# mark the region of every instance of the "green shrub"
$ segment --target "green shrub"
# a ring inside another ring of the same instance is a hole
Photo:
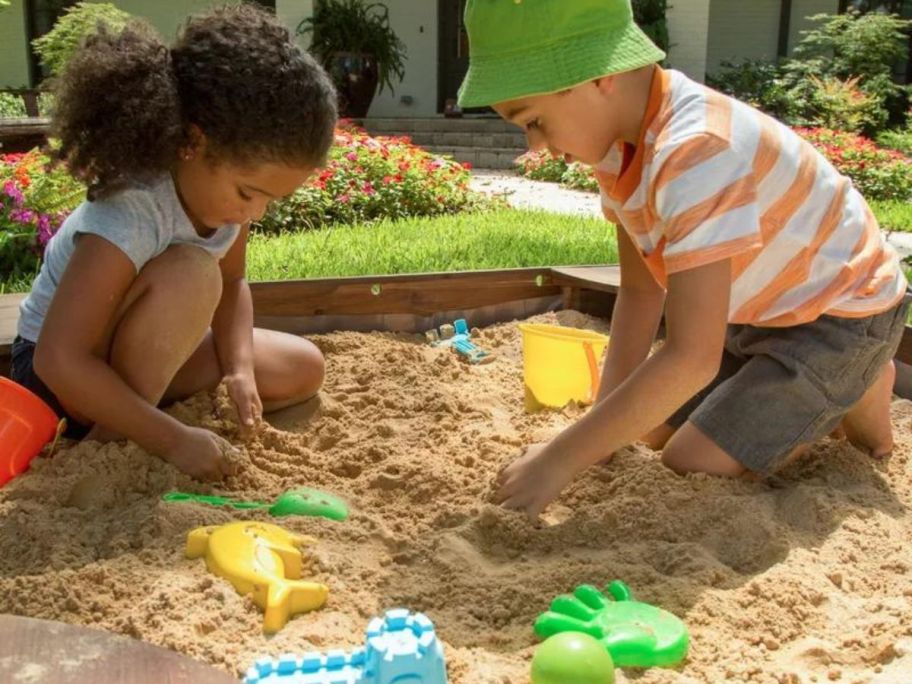
[[[754,106],[783,121],[790,121],[798,108],[787,87],[777,63],[762,60],[746,60],[737,63],[726,61],[721,63],[721,71],[707,75],[707,84],[720,91]]]
[[[816,126],[850,132],[880,130],[887,122],[888,114],[880,98],[864,91],[858,86],[860,78],[856,77],[844,80],[831,76],[821,78],[811,75],[810,80],[812,88],[810,92],[810,123]]]
[[[670,45],[669,34],[666,17],[668,5],[668,0],[633,0],[632,4],[635,21],[640,27],[652,40],[658,47],[667,52]]]
[[[48,33],[33,41],[33,46],[49,76],[55,76],[61,73],[69,59],[85,39],[96,31],[99,24],[103,24],[116,33],[121,30],[131,18],[131,15],[109,3],[81,2],[66,10]]]
[[[890,114],[904,111],[908,89],[895,83],[892,76],[895,63],[907,58],[908,40],[906,33],[912,22],[890,15],[875,13],[862,15],[851,12],[843,15],[816,15],[810,18],[818,25],[805,33],[792,58],[783,64],[782,70],[788,89],[803,112],[805,122],[812,124],[823,123],[814,116],[814,77],[846,80],[856,78],[858,87],[877,102],[879,110],[874,118],[875,123],[864,128],[864,132],[871,134],[886,122]]]
[[[520,175],[536,180],[555,182],[560,182],[568,167],[563,156],[557,156],[546,150],[537,152],[529,151],[516,158],[514,163]]]
[[[593,171],[590,166],[578,162],[574,162],[568,165],[567,170],[561,175],[561,184],[570,188],[593,192],[598,191],[599,187]]]
[[[818,26],[806,32],[791,58],[779,64],[760,60],[750,60],[736,64],[724,61],[721,71],[708,77],[708,83],[719,90],[757,107],[791,126],[840,128],[873,135],[891,119],[899,119],[908,98],[908,89],[893,82],[893,66],[907,55],[907,32],[912,23],[890,15],[849,13],[842,15],[816,15],[811,18]]]
[[[598,185],[593,171],[590,166],[576,162],[567,163],[563,156],[557,156],[546,150],[536,152],[530,151],[525,153],[514,160],[514,164],[519,174],[533,180],[553,182],[558,182],[567,187],[587,191],[598,191]]]
[[[275,204],[256,226],[259,231],[274,232],[318,227],[326,224],[366,222],[379,219],[448,214],[477,207],[486,202],[484,196],[469,189],[469,165],[463,165],[447,157],[433,155],[412,144],[408,138],[372,137],[362,130],[344,122],[339,129],[326,168],[290,197]]]
[[[25,105],[21,95],[11,92],[0,92],[0,119],[5,118],[22,118],[28,116]],[[49,116],[53,108],[54,98],[50,92],[41,92],[38,100],[39,114],[42,116]]]
[[[21,118],[26,116],[25,104],[20,96],[6,92],[0,93],[0,118]]]
[[[877,136],[876,141],[879,146],[900,152],[908,156],[912,157],[912,125],[904,129],[883,131]]]

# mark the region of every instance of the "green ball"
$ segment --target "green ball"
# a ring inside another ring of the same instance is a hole
[[[586,634],[573,632],[563,632],[550,637],[536,649],[532,662],[531,684],[615,684],[614,665],[611,656],[603,645],[596,639]]]

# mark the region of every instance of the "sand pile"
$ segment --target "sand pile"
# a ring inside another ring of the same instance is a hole
[[[877,464],[841,442],[820,443],[809,457],[769,481],[753,482],[674,476],[645,448],[632,448],[580,478],[549,511],[541,528],[485,502],[494,474],[526,444],[545,439],[579,416],[579,408],[528,415],[523,412],[520,339],[515,324],[483,330],[478,342],[500,354],[495,364],[469,368],[447,350],[427,348],[417,336],[340,333],[315,338],[328,357],[328,381],[320,403],[285,413],[243,448],[246,468],[217,491],[248,499],[270,500],[287,488],[304,485],[331,491],[348,499],[354,513],[346,524],[316,519],[285,519],[282,525],[319,538],[312,575],[332,588],[326,609],[294,619],[276,637],[263,637],[261,614],[253,604],[182,553],[186,533],[197,526],[231,521],[230,511],[159,502],[168,489],[211,491],[133,446],[81,444],[37,461],[30,472],[0,490],[0,612],[60,620],[123,633],[180,651],[239,675],[259,655],[359,645],[367,619],[389,607],[403,606],[429,614],[444,641],[454,684],[524,683],[535,642],[530,625],[554,596],[585,582],[602,585],[616,577],[628,582],[638,597],[681,615],[692,631],[690,661],[678,671],[628,672],[628,680],[646,684],[672,682],[912,682],[912,490],[910,471],[912,403],[894,404],[899,446],[890,462]],[[218,394],[199,396],[173,409],[182,419],[238,439],[228,402]],[[604,330],[604,323],[567,311],[535,319]]]

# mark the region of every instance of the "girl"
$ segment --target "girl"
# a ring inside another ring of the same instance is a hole
[[[324,160],[333,139],[336,114],[334,90],[324,71],[292,42],[288,31],[266,12],[243,5],[217,9],[190,19],[170,51],[145,24],[133,23],[116,36],[101,28],[71,60],[58,83],[53,132],[60,144],[55,153],[89,187],[87,200],[69,217],[48,245],[44,264],[22,306],[11,376],[69,419],[68,436],[106,441],[125,436],[195,478],[218,479],[231,473],[229,444],[209,431],[184,425],[157,407],[225,382],[242,426],[249,430],[266,410],[302,402],[320,389],[324,372],[324,358],[313,344],[297,337],[253,328],[252,298],[245,277],[245,248],[250,222],[261,218],[271,201],[295,191]]]

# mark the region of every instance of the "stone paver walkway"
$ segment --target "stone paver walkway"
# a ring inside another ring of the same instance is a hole
[[[537,209],[570,214],[601,217],[600,203],[597,194],[564,188],[558,183],[531,180],[509,171],[473,169],[471,187],[475,190],[504,197],[509,204],[517,208]]]

